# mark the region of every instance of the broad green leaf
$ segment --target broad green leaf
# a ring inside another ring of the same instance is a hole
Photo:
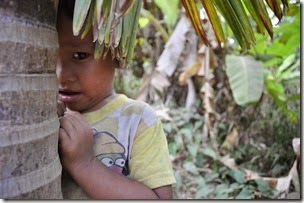
[[[198,151],[199,145],[195,143],[191,144],[187,144],[186,147],[187,145],[187,150],[188,150],[192,157],[196,157]]]
[[[255,179],[255,181],[258,186],[258,190],[264,194],[268,195],[267,196],[271,194],[272,194],[272,190],[268,184],[262,179]]]
[[[85,0],[87,1],[81,0],[76,0],[75,3],[73,18],[73,33],[76,37],[78,35],[85,21],[86,17],[88,13],[89,7],[90,9],[91,0]]]
[[[272,45],[267,48],[266,53],[267,54],[274,55],[279,57],[283,57],[287,56],[291,54],[295,51],[295,47],[298,47],[299,45],[300,44],[289,43],[285,44],[281,43],[279,38],[275,38],[277,39],[274,39]]]
[[[170,154],[174,155],[175,156],[177,154],[178,150],[177,146],[174,142],[170,142],[168,145],[169,150]]]
[[[192,142],[192,138],[193,134],[191,129],[189,128],[184,128],[180,129],[179,133],[183,135],[185,138],[186,143],[190,143]]]
[[[219,157],[218,156],[216,152],[211,148],[203,148],[202,151],[203,154],[210,157],[214,160],[218,160]]]
[[[284,60],[282,64],[280,66],[277,72],[277,76],[281,74],[290,67],[295,60],[296,56],[295,54],[290,54],[292,55],[287,56]]]
[[[179,172],[175,171],[173,172],[174,174],[174,176],[176,180],[176,187],[179,188],[181,187],[182,182],[182,178]]]
[[[195,181],[199,186],[201,188],[206,186],[206,183],[203,177],[200,176],[198,177],[197,178]]]
[[[199,173],[196,166],[195,166],[193,162],[187,162],[183,164],[183,168],[184,168],[189,172],[195,175],[199,175]]]
[[[232,170],[228,171],[228,175],[233,178],[233,179],[239,183],[245,183],[246,181],[245,175],[242,171],[235,169],[237,170]]]
[[[229,184],[223,183],[217,186],[216,187],[214,193],[218,196],[223,194],[227,194],[225,195],[229,196],[227,195],[235,190],[228,185]]]
[[[179,0],[172,0],[168,1],[160,0],[155,0],[154,2],[161,10],[164,15],[164,20],[170,29],[171,30],[172,30],[178,18],[178,8]]]
[[[294,94],[288,97],[287,100],[287,101],[291,101],[300,100],[301,98],[301,94],[295,93],[297,94]]]
[[[234,198],[237,199],[253,199],[254,197],[254,193],[253,193],[254,191],[248,189],[248,187],[244,187],[246,188],[243,188],[239,194]]]
[[[208,197],[206,196],[213,192],[214,188],[210,185],[207,185],[199,189],[195,196],[196,199],[202,198],[204,197]]]
[[[260,61],[256,61],[253,57],[248,55],[246,56],[242,56],[226,55],[226,71],[231,89],[235,100],[237,104],[242,106],[259,101],[263,90],[263,84],[264,80],[263,71],[264,69],[263,65]]]
[[[177,146],[178,149],[181,149],[182,148],[184,143],[182,137],[182,135],[178,133],[178,135],[177,133],[174,137],[174,141]]]
[[[206,174],[205,173],[204,178],[205,182],[207,183],[212,181],[219,177],[219,174],[215,172],[210,172]]]
[[[256,42],[252,47],[254,49],[250,49],[249,52],[249,53],[254,54],[259,54],[263,56],[264,56],[265,52],[265,51],[267,48],[267,36],[264,35],[259,33],[253,33],[255,34]]]
[[[284,88],[282,84],[275,81],[273,77],[269,76],[267,76],[265,82],[266,80],[266,89],[269,94],[277,101],[281,101],[285,102],[286,101],[286,97],[284,92]]]

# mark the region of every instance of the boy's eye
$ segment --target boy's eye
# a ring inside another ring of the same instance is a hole
[[[88,53],[84,52],[75,52],[74,54],[73,52],[72,58],[76,60],[82,60],[86,59],[89,55]]]

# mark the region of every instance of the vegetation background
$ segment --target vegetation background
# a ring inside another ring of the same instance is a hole
[[[208,47],[201,42],[194,30],[179,0],[163,1],[159,0],[151,1],[146,0],[139,20],[140,26],[137,36],[134,56],[129,69],[117,72],[115,87],[117,92],[125,94],[132,98],[142,100],[152,104],[163,121],[163,125],[166,133],[177,183],[174,187],[174,196],[178,199],[202,199],[206,198],[225,199],[261,199],[300,198],[299,160],[300,154],[300,44],[300,1],[289,1],[289,6],[281,22],[268,8],[267,10],[274,26],[273,39],[267,34],[261,33],[251,19],[256,43],[247,52],[241,48],[226,21],[220,19],[226,36],[226,46],[219,47],[207,16],[201,11],[201,21],[213,46]],[[298,166],[297,171],[294,165]]]
[[[121,61],[123,66],[130,63],[129,69],[121,69],[116,73],[115,88],[118,93],[123,93],[132,98],[145,101],[152,105],[162,120],[164,129],[166,133],[174,171],[177,182],[174,186],[174,199],[301,199],[301,155],[300,136],[301,109],[300,78],[301,74],[300,31],[301,3],[297,0],[203,0],[199,1],[191,0],[144,0],[124,1],[76,0],[78,17],[74,18],[77,32],[80,31],[87,14],[92,17],[97,7],[98,27],[104,27],[93,35],[106,46],[96,46],[97,56],[110,50],[117,56],[126,57]],[[55,74],[56,52],[58,45],[56,29],[56,4],[58,0],[38,0],[25,2],[17,0],[0,1],[0,165],[0,199],[62,199],[61,186],[61,166],[58,154],[58,136],[59,122],[56,113],[56,98],[58,89]],[[200,3],[216,6],[219,18],[213,17],[209,20]],[[120,2],[125,2],[122,10],[126,11],[131,2],[135,2],[136,7],[131,8],[130,12],[120,12]],[[88,30],[96,21],[89,17],[84,30]],[[224,28],[219,32],[213,32],[212,25]],[[124,18],[115,18],[117,10],[119,15],[125,14]],[[266,6],[254,9],[253,4]],[[137,23],[139,17],[139,29],[134,29]],[[112,29],[113,21],[117,26]],[[246,9],[241,9],[244,3]]]

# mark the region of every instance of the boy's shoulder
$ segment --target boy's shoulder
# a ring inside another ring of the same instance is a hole
[[[149,114],[154,114],[156,115],[154,108],[152,106],[145,102],[136,100],[129,98],[128,97],[126,101],[122,106],[122,110],[125,112],[131,112],[136,114],[140,114],[144,115]]]
[[[120,114],[121,116],[130,117],[140,117],[140,119],[144,121],[149,126],[154,123],[158,120],[158,117],[153,107],[147,103],[142,101],[135,100],[130,98],[127,98],[123,104],[119,107]]]

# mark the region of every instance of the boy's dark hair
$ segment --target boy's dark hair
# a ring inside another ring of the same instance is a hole
[[[73,19],[74,8],[75,4],[75,0],[59,0],[58,7],[58,14],[62,14],[66,16],[71,19]]]

